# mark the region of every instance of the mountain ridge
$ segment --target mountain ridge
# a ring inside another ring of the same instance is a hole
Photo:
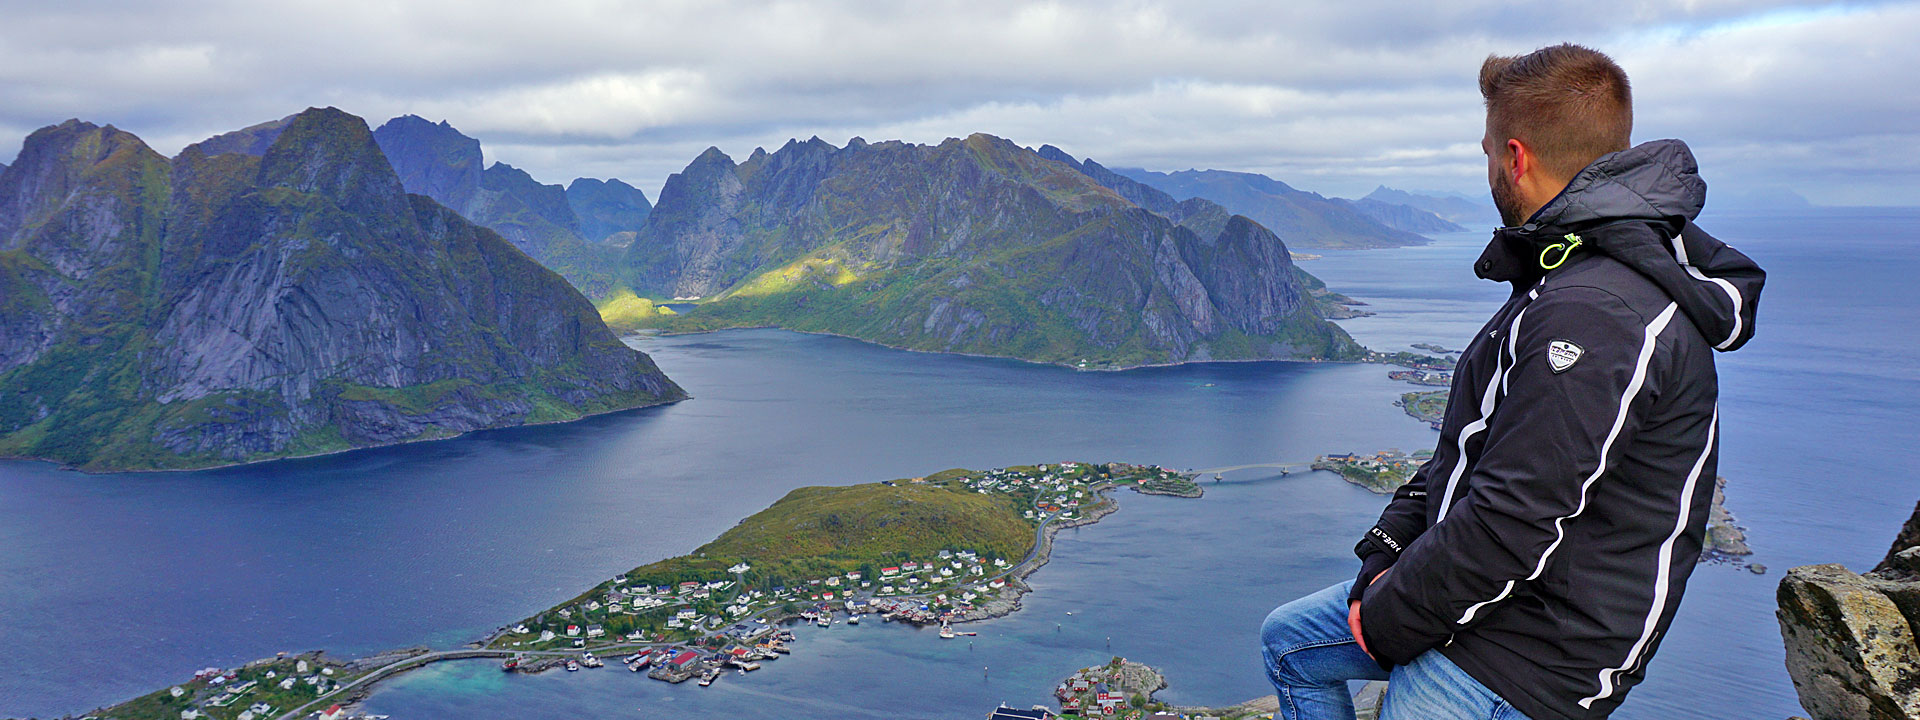
[[[692,311],[646,323],[670,332],[764,325],[844,335],[894,347],[1014,358],[1079,367],[1112,368],[1204,360],[1345,358],[1359,352],[1349,337],[1320,318],[1280,239],[1255,222],[1193,204],[1185,227],[1126,198],[1140,187],[1108,188],[1074,167],[993,136],[978,134],[933,145],[855,140],[840,148],[819,139],[791,140],[773,154],[757,148],[742,164],[711,147],[668,180],[649,220],[629,252],[629,281],[638,293],[654,298],[705,297]]]
[[[1430,213],[1448,222],[1465,226],[1482,226],[1488,222],[1499,223],[1498,211],[1489,204],[1455,196],[1401,190],[1381,185],[1364,197],[1351,202],[1361,203],[1370,200],[1388,204],[1406,206]]]
[[[465,135],[444,120],[435,123],[415,115],[403,115],[386,121],[373,134],[408,191],[430,197],[479,225],[494,230],[541,263],[558,272],[590,298],[599,301],[622,289],[617,277],[622,245],[611,236],[635,232],[651,209],[643,192],[615,179],[609,182],[577,177],[572,188],[540,183],[524,170],[499,162],[484,166],[480,141]]]
[[[301,112],[268,129],[217,136],[166,159],[130,133],[74,120],[34,132],[0,183],[0,387],[0,456],[46,459],[90,470],[186,469],[307,455],[456,435],[470,430],[564,420],[684,398],[647,356],[619,342],[574,288],[502,239],[423,196],[407,194],[363,120],[332,108]],[[268,133],[273,136],[257,156],[245,151]]]
[[[1218,170],[1186,170],[1170,173],[1151,171],[1139,168],[1120,168],[1112,172],[1158,189],[1175,198],[1203,198],[1222,206],[1230,212],[1248,216],[1299,247],[1320,249],[1394,247],[1424,244],[1430,240],[1420,235],[1386,226],[1347,202],[1296,189],[1281,181],[1260,174]]]

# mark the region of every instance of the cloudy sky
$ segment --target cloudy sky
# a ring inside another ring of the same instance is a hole
[[[1308,190],[1352,197],[1380,184],[1484,194],[1476,71],[1482,58],[1570,40],[1611,52],[1633,77],[1637,109],[1636,141],[1677,136],[1693,144],[1717,198],[1789,188],[1823,204],[1920,204],[1920,2],[1821,4],[1719,0],[1602,3],[1394,2],[1001,2],[997,0],[755,3],[730,0],[661,1],[201,2],[0,0],[0,161],[10,160],[31,130],[73,116],[134,131],[165,154],[210,135],[315,106],[333,105],[378,122],[405,112],[448,121],[485,144],[490,159],[521,166],[546,183],[584,176],[625,178],[654,196],[665,178],[711,144],[738,158],[792,138],[934,141],[983,131],[1035,146],[1048,142],[1109,165],[1171,170],[1199,167],[1264,172]]]

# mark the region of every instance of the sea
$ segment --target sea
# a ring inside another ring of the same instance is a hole
[[[199,472],[87,475],[36,462],[0,461],[0,717],[75,715],[187,679],[199,667],[229,667],[278,652],[318,649],[346,657],[406,646],[456,647],[638,565],[687,552],[797,487],[871,482],[939,471],[1067,460],[1152,463],[1180,469],[1307,461],[1323,453],[1430,449],[1438,434],[1392,405],[1411,386],[1388,379],[1383,365],[1273,362],[1198,364],[1117,372],[1083,372],[1006,360],[898,351],[836,337],[748,329],[690,336],[630,338],[694,396],[685,402],[556,425],[481,432],[455,439]],[[1386,500],[1325,472],[1230,471],[1199,500],[1119,493],[1120,511],[1095,525],[1064,531],[1019,613],[968,627],[980,635],[941,641],[932,631],[882,622],[800,629],[793,655],[707,687],[668,685],[617,669],[515,675],[486,660],[439,663],[380,685],[363,709],[402,720],[434,718],[696,718],[756,714],[785,718],[978,718],[1003,701],[1018,708],[1050,700],[1050,688],[1074,670],[1119,656],[1161,667],[1171,684],[1158,697],[1176,705],[1226,705],[1270,693],[1257,652],[1257,626],[1273,606],[1353,576],[1352,547]],[[1920,209],[1848,209],[1706,216],[1701,225],[1758,259],[1770,272],[1754,342],[1719,358],[1728,503],[1766,574],[1723,564],[1697,567],[1670,635],[1615,718],[1783,717],[1800,713],[1784,664],[1773,593],[1786,568],[1832,562],[1865,571],[1879,559],[1920,495],[1913,459],[1920,392]],[[1508,292],[1471,274],[1486,233],[1453,233],[1421,247],[1321,253],[1302,265],[1376,314],[1340,323],[1369,348],[1461,347]]]

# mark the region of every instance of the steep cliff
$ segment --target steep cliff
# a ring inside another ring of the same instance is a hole
[[[1815,720],[1910,720],[1920,717],[1920,644],[1916,644],[1915,628],[1920,626],[1920,508],[1918,504],[1883,561],[1870,572],[1861,576],[1836,563],[1792,568],[1779,585],[1777,614],[1786,648],[1786,665],[1803,706]]]
[[[602,299],[616,292],[620,249],[605,241],[612,234],[634,231],[645,216],[645,194],[624,184],[601,186],[596,180],[575,180],[576,187],[586,183],[577,205],[574,194],[558,185],[541,184],[523,170],[498,162],[483,169],[481,144],[443,121],[437,124],[411,114],[391,119],[374,131],[374,138],[391,163],[407,191],[428,196],[477,224],[494,230],[535,259],[559,273],[590,298]],[[586,208],[592,215],[583,219],[577,209]]]
[[[1296,189],[1282,182],[1260,174],[1214,170],[1188,170],[1169,174],[1126,167],[1114,172],[1158,189],[1176,198],[1203,198],[1219,204],[1231,212],[1247,216],[1286,238],[1298,248],[1357,248],[1407,246],[1427,243],[1427,238],[1384,225],[1344,201]]]
[[[1075,167],[992,136],[976,135],[931,146],[855,139],[842,149],[820,140],[792,141],[773,154],[757,150],[742,164],[711,148],[670,179],[629,252],[629,280],[639,293],[657,298],[700,297],[709,301],[688,313],[654,321],[670,331],[765,325],[848,335],[896,347],[1004,356],[1085,367],[1117,367],[1200,360],[1353,357],[1359,350],[1349,337],[1319,316],[1280,239],[1260,225],[1205,203],[1176,203],[1162,193],[1116,192]]]
[[[0,181],[0,388],[0,455],[44,458],[96,470],[200,467],[449,436],[480,428],[564,420],[685,397],[644,355],[619,343],[580,294],[504,240],[425,197],[408,195],[362,120],[334,109],[314,110],[185,149],[170,161],[127,132],[73,120],[35,132]]]

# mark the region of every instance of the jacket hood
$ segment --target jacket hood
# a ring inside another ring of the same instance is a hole
[[[1578,173],[1568,185],[1521,226],[1500,228],[1475,267],[1480,278],[1527,284],[1586,254],[1606,255],[1632,268],[1662,288],[1719,351],[1735,350],[1751,338],[1765,273],[1752,260],[1692,224],[1705,204],[1706,188],[1690,150],[1682,140],[1650,141],[1630,149],[1604,155]],[[1555,245],[1574,245],[1563,262],[1554,262]]]

